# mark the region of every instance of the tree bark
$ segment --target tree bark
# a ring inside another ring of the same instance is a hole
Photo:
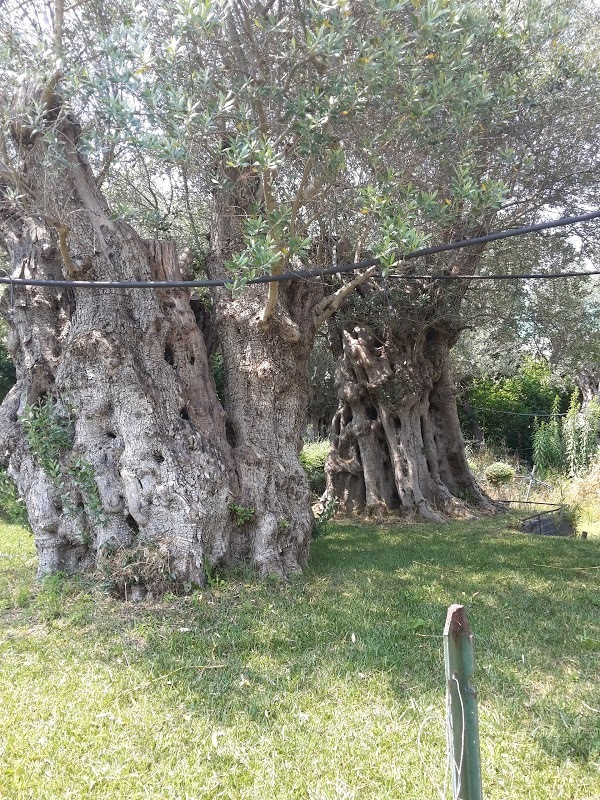
[[[236,503],[252,516],[239,530],[250,559],[263,575],[285,576],[298,572],[307,561],[313,519],[308,481],[299,461],[310,391],[308,362],[315,335],[313,309],[322,295],[320,287],[298,282],[280,284],[279,297],[275,312],[267,324],[260,321],[267,294],[266,286],[248,286],[235,296],[226,288],[213,291],[217,325],[223,354],[228,437],[232,447],[238,482]],[[210,240],[209,273],[211,278],[229,278],[224,262],[244,247],[242,220],[253,198],[243,190],[243,180],[235,180],[236,190],[218,190],[215,195],[215,208]]]
[[[233,463],[226,439],[224,413],[216,397],[203,342],[185,291],[17,289],[13,312],[9,312],[9,348],[16,365],[17,382],[1,406],[0,455],[25,502],[38,549],[40,573],[90,568],[103,548],[154,544],[168,554],[169,568],[183,582],[203,584],[206,563],[230,563],[244,557],[236,548],[235,529],[228,508],[232,495]],[[10,256],[13,277],[143,280],[179,277],[173,244],[143,241],[126,223],[113,220],[88,167],[78,151],[78,129],[55,98],[49,116],[61,156],[51,164],[45,137],[19,132],[22,182],[33,189],[19,208],[3,192],[0,235]],[[57,423],[71,430],[68,442],[51,453],[52,470],[35,449],[23,423],[24,411],[45,400]]]
[[[406,513],[439,523],[449,516],[471,515],[475,508],[491,510],[492,505],[479,488],[469,469],[457,412],[455,390],[450,371],[449,352],[457,340],[460,326],[456,313],[463,289],[443,290],[439,287],[411,287],[408,297],[399,291],[390,296],[389,308],[382,310],[385,300],[378,288],[372,286],[362,289],[362,297],[329,327],[339,353],[336,377],[338,408],[332,423],[330,456],[326,465],[327,495],[338,500],[340,511],[377,516]]]
[[[580,370],[577,379],[582,395],[582,409],[587,408],[591,402],[600,400],[600,370],[591,368]]]

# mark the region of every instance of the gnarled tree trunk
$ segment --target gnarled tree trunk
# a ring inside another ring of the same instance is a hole
[[[387,309],[380,289],[372,284],[361,288],[361,297],[331,325],[331,332],[338,354],[336,382],[339,405],[332,423],[330,456],[326,465],[327,495],[338,500],[340,511],[380,516],[391,513],[409,513],[431,521],[442,521],[446,516],[471,514],[473,507],[492,509],[491,504],[483,494],[469,470],[456,407],[455,391],[450,371],[449,353],[458,336],[459,323],[456,313],[464,288],[413,287],[404,293],[400,291],[389,294]]]
[[[0,455],[25,502],[36,541],[41,573],[59,570],[71,571],[92,566],[101,547],[155,543],[168,552],[171,568],[183,582],[204,583],[206,562],[230,562],[243,557],[231,535],[235,528],[228,510],[235,478],[230,450],[225,437],[224,414],[215,394],[203,342],[185,291],[60,289],[16,289],[13,311],[9,313],[10,349],[17,371],[17,382],[3,403],[1,413]],[[178,277],[178,268],[173,245],[144,241],[125,223],[113,220],[78,149],[78,131],[56,97],[47,113],[61,156],[51,164],[45,137],[20,129],[16,145],[20,148],[22,184],[29,187],[26,205],[19,206],[3,191],[0,236],[9,253],[14,277],[128,280],[146,280]],[[24,411],[34,423],[23,425]]]
[[[310,391],[308,362],[315,334],[313,310],[321,295],[320,288],[297,282],[280,285],[278,305],[273,316],[266,325],[259,320],[266,297],[266,286],[249,286],[234,297],[228,289],[215,289],[214,296],[217,324],[223,355],[228,437],[232,447],[238,482],[238,493],[234,504],[247,511],[249,518],[240,528],[239,536],[246,540],[252,562],[262,573],[283,576],[299,571],[306,562],[313,522],[310,492],[306,475],[299,462]],[[208,269],[212,278],[229,278],[224,262],[243,247],[242,217],[247,212],[248,202],[232,192],[221,190],[216,194]]]

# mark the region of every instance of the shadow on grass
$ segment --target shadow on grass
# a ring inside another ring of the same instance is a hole
[[[257,726],[270,726],[316,700],[325,710],[339,692],[354,691],[368,698],[370,682],[376,679],[399,704],[443,705],[444,683],[442,632],[448,604],[465,603],[476,638],[477,682],[483,715],[494,708],[509,725],[531,727],[540,746],[557,762],[569,758],[588,763],[600,752],[600,741],[594,696],[598,656],[598,543],[533,537],[511,532],[505,518],[443,526],[421,525],[380,527],[338,523],[330,535],[316,541],[308,574],[285,585],[258,582],[250,575],[225,582],[189,598],[169,599],[153,606],[121,604],[90,595],[80,583],[55,578],[47,582],[32,606],[11,619],[11,625],[26,627],[37,614],[48,626],[60,622],[66,638],[63,646],[85,661],[112,664],[124,659],[131,674],[129,687],[116,686],[115,699],[123,707],[141,691],[211,717],[221,725],[234,725],[241,715]]]

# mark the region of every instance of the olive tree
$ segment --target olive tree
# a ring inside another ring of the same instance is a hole
[[[478,9],[474,4],[456,10],[449,30],[436,24],[424,36],[421,58],[413,67],[414,83],[408,87],[428,112],[414,115],[414,146],[385,149],[388,126],[371,156],[403,167],[403,180],[387,185],[367,212],[377,216],[378,206],[406,208],[407,201],[420,211],[418,230],[425,230],[436,243],[480,235],[494,226],[509,227],[535,220],[538,215],[571,211],[594,201],[597,192],[596,119],[592,110],[598,89],[592,43],[581,31],[582,20],[544,14],[541,6]],[[498,259],[479,246],[456,254],[432,257],[417,267],[391,268],[386,282],[370,279],[338,313],[332,328],[333,345],[339,355],[337,379],[339,406],[332,425],[332,452],[327,466],[329,495],[337,497],[345,511],[385,512],[403,510],[439,522],[445,515],[470,513],[470,508],[490,506],[469,473],[457,413],[449,356],[462,331],[473,326],[472,305],[463,312],[464,293],[490,293],[490,284],[472,286],[467,277],[477,272],[498,271]],[[453,283],[435,279],[435,272],[457,277]],[[374,225],[380,243],[382,230]],[[402,228],[400,218],[392,232]],[[543,301],[535,302],[539,314]]]
[[[201,583],[206,565],[250,561],[264,574],[290,575],[306,562],[312,521],[308,486],[298,458],[308,399],[309,357],[316,332],[362,287],[362,298],[381,290],[372,267],[336,287],[317,280],[249,284],[253,276],[275,277],[298,266],[329,267],[374,253],[390,280],[406,271],[398,255],[435,237],[452,239],[485,229],[504,206],[519,201],[531,163],[530,118],[554,97],[555,122],[569,115],[560,81],[582,88],[586,76],[572,70],[566,20],[535,4],[517,9],[441,0],[429,2],[244,2],[240,0],[173,0],[147,3],[13,4],[2,5],[3,55],[0,234],[15,277],[140,280],[174,278],[203,267],[213,280],[212,311],[222,351],[225,402],[222,408],[209,372],[205,338],[186,290],[91,291],[82,287],[21,289],[8,313],[9,345],[17,371],[17,383],[2,405],[1,455],[26,502],[43,571],[90,566],[102,550],[152,542],[164,548],[181,580]],[[396,313],[404,326],[380,344],[370,328],[369,348],[354,348],[353,370],[364,357],[377,374],[357,383],[369,419],[367,390],[379,390],[375,422],[386,427],[397,493],[429,516],[441,496],[452,506],[461,491],[486,502],[466,475],[447,357],[460,327],[456,314],[466,283],[446,287],[431,280],[412,283]],[[424,436],[441,461],[420,457],[420,473],[412,468],[400,429],[416,455]],[[448,267],[467,277],[477,264],[477,252],[456,260]],[[430,424],[404,402],[411,396],[434,417]],[[192,249],[191,257],[161,238],[167,232]],[[438,440],[442,427],[451,436],[447,447]],[[344,342],[358,326],[344,328]]]

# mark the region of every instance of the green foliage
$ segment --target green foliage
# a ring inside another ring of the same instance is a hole
[[[590,466],[598,450],[600,431],[600,402],[593,400],[583,412],[576,391],[572,395],[568,411],[562,419],[557,414],[558,403],[554,405],[553,415],[549,421],[536,422],[533,439],[534,451],[534,462],[541,474],[552,472],[563,473],[573,477],[586,471]]]
[[[529,1],[518,12],[490,10],[487,3],[432,0],[428,2],[294,3],[248,9],[241,5],[175,0],[166,18],[160,3],[151,2],[131,15],[109,2],[99,22],[92,14],[71,18],[64,39],[62,88],[75,108],[85,108],[89,157],[101,166],[107,152],[114,158],[107,190],[127,209],[129,199],[142,225],[159,233],[181,215],[197,240],[194,210],[208,200],[195,186],[230,185],[241,175],[246,200],[261,186],[265,196],[252,208],[241,202],[241,214],[247,213],[243,246],[229,258],[232,288],[240,289],[250,276],[308,256],[308,232],[314,219],[328,233],[363,241],[391,269],[399,254],[451,229],[487,224],[516,184],[520,189],[533,173],[537,158],[528,143],[532,137],[510,136],[513,120],[525,118],[536,134],[553,101],[560,107],[561,92],[584,84],[593,67],[571,43],[568,17]],[[33,73],[48,74],[51,49],[41,31],[37,49],[10,29],[3,76],[10,82],[18,80],[13,62]],[[28,16],[18,7],[13,29],[30,30]],[[35,108],[31,126],[44,129],[44,108]],[[216,39],[222,56],[217,71],[212,61]],[[222,160],[223,170],[214,170],[216,157]],[[80,49],[84,24],[86,47]]]
[[[310,242],[310,238],[294,236],[291,232],[291,208],[285,207],[274,210],[264,218],[251,216],[244,220],[245,242],[245,249],[235,255],[225,263],[226,268],[234,274],[229,284],[232,292],[236,293],[243,289],[247,282],[258,274],[268,274],[278,265],[291,258],[302,258],[306,257]]]
[[[557,418],[553,418],[549,421],[545,421],[538,424],[534,429],[533,442],[533,460],[536,467],[540,474],[544,475],[551,471],[562,472],[565,467],[565,457],[561,433],[560,424]]]
[[[40,466],[51,479],[57,490],[65,511],[74,517],[77,511],[70,494],[74,490],[79,494],[89,518],[97,524],[103,524],[106,519],[92,465],[85,459],[72,452],[75,433],[73,417],[65,401],[55,400],[48,395],[39,399],[35,404],[26,406],[21,418],[24,434]],[[89,535],[85,533],[84,543],[89,543]]]
[[[320,496],[325,491],[325,474],[324,470],[330,448],[329,440],[324,439],[316,441],[304,443],[300,456],[300,462],[306,473],[308,478],[310,488],[314,495]]]
[[[254,507],[247,507],[234,503],[230,503],[227,508],[234,517],[235,523],[238,527],[241,527],[254,518],[256,512]]]
[[[0,468],[0,515],[10,522],[20,525],[24,527],[28,527],[28,521],[26,509],[23,503],[20,500],[15,485],[9,477],[5,469]]]
[[[552,414],[555,408],[557,414],[567,409],[571,389],[554,377],[548,364],[543,361],[527,359],[513,376],[483,376],[474,378],[465,391],[472,406],[487,443],[493,446],[505,446],[510,450],[518,452],[521,457],[527,459],[532,457],[534,445],[535,414]],[[470,422],[460,408],[463,430],[468,431]]]
[[[493,485],[497,487],[510,483],[515,477],[515,471],[512,466],[504,462],[494,462],[486,468],[484,475],[486,480]]]
[[[54,481],[60,474],[60,460],[63,455],[72,448],[74,437],[74,427],[72,418],[65,405],[47,395],[37,400],[33,405],[26,406],[21,417],[21,422],[26,439],[40,466]]]

